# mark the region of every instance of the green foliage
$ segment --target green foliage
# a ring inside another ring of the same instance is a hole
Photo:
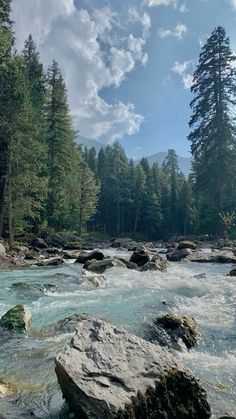
[[[189,138],[194,159],[193,168],[194,188],[198,202],[198,222],[200,231],[214,233],[220,232],[219,212],[227,210],[235,210],[236,144],[235,120],[232,116],[232,109],[236,103],[236,71],[232,64],[236,59],[231,50],[229,39],[226,35],[224,28],[218,27],[214,31],[203,47],[200,55],[198,67],[194,73],[192,91],[196,96],[191,103],[192,115],[190,122],[191,131]]]

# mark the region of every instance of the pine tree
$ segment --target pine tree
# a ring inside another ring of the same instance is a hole
[[[6,182],[7,167],[9,144],[9,139],[11,132],[11,125],[14,118],[14,114],[15,110],[18,106],[18,96],[17,92],[12,92],[12,90],[15,86],[16,78],[16,70],[12,61],[12,48],[14,41],[12,27],[12,23],[10,19],[11,5],[11,0],[1,0],[0,5],[0,87],[1,85],[0,94],[0,107],[1,111],[0,116],[0,236],[2,235],[3,225],[4,204],[5,200]]]
[[[226,35],[224,28],[218,27],[214,31],[203,47],[200,55],[198,67],[194,73],[192,91],[196,96],[191,103],[192,115],[190,122],[191,132],[189,136],[194,162],[193,166],[195,181],[195,189],[198,199],[198,205],[202,230],[210,230],[210,232],[215,233],[219,224],[219,213],[224,210],[230,210],[235,208],[235,201],[231,198],[235,197],[236,155],[235,125],[231,113],[232,108],[236,103],[236,88],[235,81],[236,71],[232,65],[236,58],[231,52],[229,39]]]
[[[68,177],[73,176],[72,169],[72,165],[74,146],[75,133],[72,126],[67,100],[67,92],[58,64],[54,61],[48,72],[47,115],[48,130],[47,131],[48,157],[48,172],[49,178],[47,206],[47,217],[49,226],[58,229],[62,228],[68,211],[68,201],[67,197],[68,193]]]

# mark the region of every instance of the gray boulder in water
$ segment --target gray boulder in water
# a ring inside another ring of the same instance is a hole
[[[78,256],[75,262],[76,263],[84,263],[91,260],[95,260],[100,261],[104,259],[104,255],[101,251],[97,250],[95,250],[89,253],[83,252],[80,254]]]
[[[87,319],[77,326],[76,333],[71,342],[55,360],[56,366],[56,373],[65,399],[76,417],[86,419],[151,419],[155,418],[162,419],[207,419],[211,417],[211,412],[205,391],[193,376],[190,371],[183,367],[179,361],[165,349],[144,340],[136,336],[120,330],[104,321],[95,319]]]
[[[130,262],[132,262],[136,264],[140,267],[145,265],[147,263],[151,261],[150,255],[146,248],[144,247],[138,247],[133,253],[130,259]]]
[[[25,306],[21,305],[17,305],[11,309],[5,314],[4,314],[0,320],[0,325],[3,329],[15,331],[22,334],[26,334],[28,331],[30,326],[31,320],[31,313]]]
[[[95,273],[99,274],[103,274],[107,269],[110,269],[114,267],[121,267],[125,268],[126,266],[124,263],[119,260],[115,258],[110,258],[99,261],[94,260],[88,261],[86,262],[83,267],[88,270]]]
[[[188,315],[184,315],[182,316],[170,313],[166,313],[168,314],[163,314],[158,316],[154,323],[154,326],[157,326],[156,337],[158,342],[158,334],[160,333],[161,340],[163,336],[159,328],[164,329],[167,333],[169,340],[167,340],[167,346],[173,347],[177,349],[180,349],[178,342],[180,338],[184,343],[188,349],[192,348],[197,342],[200,335],[197,324],[192,316]],[[165,345],[165,342],[159,342],[164,345]]]

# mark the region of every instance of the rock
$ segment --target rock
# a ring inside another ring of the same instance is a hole
[[[188,349],[192,348],[196,344],[199,337],[199,333],[197,325],[195,321],[192,316],[187,315],[181,316],[170,313],[161,315],[155,320],[154,324],[159,327],[165,330],[169,335],[171,340],[174,345],[172,346],[178,346],[178,341],[180,337]]]
[[[182,242],[179,242],[177,250],[178,248],[178,250],[187,249],[196,250],[197,249],[197,245],[194,242],[190,241],[181,241]]]
[[[164,259],[157,255],[156,255],[152,258],[151,262],[147,262],[145,265],[140,268],[140,271],[149,271],[147,270],[154,271],[163,271],[166,269],[167,265],[167,263]]]
[[[230,271],[229,276],[233,276],[231,277],[236,276],[236,268],[234,268]]]
[[[53,258],[52,258],[45,260],[38,261],[35,265],[41,267],[58,266],[64,263],[64,262],[63,258],[59,257],[55,257]]]
[[[30,312],[25,306],[21,305],[16,305],[15,307],[11,309],[4,315],[2,317],[0,320],[0,327],[7,330],[12,330],[22,334],[27,334],[28,331],[30,326],[31,321],[31,317],[32,317]]]
[[[121,257],[116,257],[118,256],[114,257],[126,265],[127,268],[133,270],[138,270],[138,265],[136,263],[128,261],[125,259]]]
[[[194,278],[198,279],[202,279],[207,278],[207,277],[206,273],[202,273],[200,274],[194,275]]]
[[[48,245],[43,238],[34,238],[31,243],[31,246],[34,248],[45,249],[49,247]]]
[[[0,258],[5,258],[6,256],[6,251],[4,246],[0,243]]]
[[[77,326],[76,333],[71,342],[55,360],[57,377],[65,399],[70,406],[70,410],[76,417],[86,419],[152,419],[156,418],[161,419],[209,419],[211,414],[205,391],[188,370],[167,351],[159,346],[155,345],[136,336],[122,331],[102,320],[89,319],[82,322]]]
[[[81,284],[84,289],[84,287],[89,289],[93,288],[91,289],[97,288],[104,285],[106,279],[104,275],[97,275],[89,276],[85,275],[87,276],[82,277],[80,281],[80,286]]]
[[[236,263],[236,258],[232,252],[227,252],[214,251],[210,252],[198,252],[190,256],[188,259],[193,262],[204,263],[228,263],[232,264]]]
[[[137,242],[130,238],[117,238],[112,240],[111,247],[117,248],[121,248],[133,251],[137,246]]]
[[[103,273],[108,269],[115,267],[121,267],[125,268],[127,266],[119,260],[115,258],[108,258],[110,259],[105,259],[101,261],[97,261],[91,260],[93,261],[87,261],[84,266],[84,269],[94,272],[98,274],[102,274]]]
[[[132,262],[136,264],[140,267],[145,265],[147,263],[151,261],[150,255],[145,247],[140,247],[135,250],[130,259],[130,262]]]
[[[176,262],[181,260],[185,258],[191,254],[191,250],[185,248],[180,250],[176,250],[173,252],[168,252],[166,256],[168,261]]]
[[[11,288],[12,290],[25,298],[40,298],[46,291],[55,292],[56,290],[56,286],[51,284],[46,284],[30,283],[19,282],[11,284]]]
[[[94,251],[89,253],[85,253],[85,252],[80,254],[77,258],[76,262],[74,263],[80,263],[84,264],[86,262],[91,260],[95,260],[100,261],[104,259],[104,254],[100,251],[96,250]]]
[[[37,260],[39,258],[39,254],[35,251],[33,250],[29,250],[25,252],[24,256],[25,260]]]
[[[80,322],[84,321],[88,318],[87,314],[83,313],[77,314],[77,313],[58,321],[46,327],[41,329],[41,333],[44,337],[48,336],[52,336],[56,334],[72,333],[75,332],[76,328]]]

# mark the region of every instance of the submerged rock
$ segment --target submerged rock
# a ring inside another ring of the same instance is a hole
[[[84,287],[87,289],[92,289],[97,288],[104,285],[106,279],[104,275],[86,275],[80,279],[80,286],[81,284],[84,289]]]
[[[75,263],[80,263],[84,264],[86,262],[91,260],[95,260],[100,261],[104,259],[104,254],[100,251],[96,250],[89,253],[85,253],[85,252],[78,255],[77,259],[76,259]]]
[[[76,417],[86,419],[156,419],[208,419],[211,415],[206,393],[189,371],[166,350],[129,333],[120,330],[102,320],[89,319],[80,323],[77,327],[76,333],[71,342],[55,360],[56,366],[56,373],[64,396],[70,407],[71,412],[75,413]]]
[[[87,261],[84,266],[84,269],[86,269],[92,272],[94,272],[100,274],[104,273],[106,270],[115,267],[126,267],[126,265],[122,262],[119,260],[115,258],[108,258],[110,259],[105,259],[101,261],[97,261],[93,260],[91,261]]]
[[[177,348],[175,349],[180,349],[178,344],[178,340],[181,339],[189,350],[191,348],[198,342],[199,334],[198,327],[193,317],[188,315],[181,316],[170,313],[161,315],[155,320],[154,325],[166,331],[170,338],[169,342],[171,346]],[[158,328],[156,331],[156,338],[159,343],[163,343],[164,342],[159,342],[158,337]],[[161,333],[160,337],[163,339],[163,335]]]
[[[234,268],[230,271],[229,276],[236,276],[236,268]]]
[[[60,266],[58,265],[60,265],[64,263],[64,262],[63,258],[59,257],[56,257],[48,259],[40,261],[39,261],[34,265],[41,267]]]
[[[116,256],[115,258],[122,262],[124,264],[125,264],[128,269],[134,270],[138,270],[138,265],[136,263],[132,262],[129,261],[121,257]]]
[[[33,412],[19,407],[9,401],[7,401],[2,398],[0,398],[0,419],[39,419],[38,417],[33,414]]]
[[[145,247],[140,247],[135,250],[130,259],[130,262],[132,262],[136,264],[140,267],[145,265],[147,263],[151,261],[151,258],[149,253]]]
[[[44,294],[49,291],[51,292],[55,292],[57,288],[56,287],[55,285],[49,284],[28,283],[22,282],[16,282],[18,283],[14,283],[11,285],[11,289],[21,295],[28,298],[31,297],[41,297],[43,293]]]
[[[0,327],[7,330],[12,330],[22,334],[26,334],[28,331],[30,326],[32,315],[31,317],[31,313],[25,306],[21,305],[16,305],[15,307],[11,309],[4,315],[2,317],[0,320]]]

